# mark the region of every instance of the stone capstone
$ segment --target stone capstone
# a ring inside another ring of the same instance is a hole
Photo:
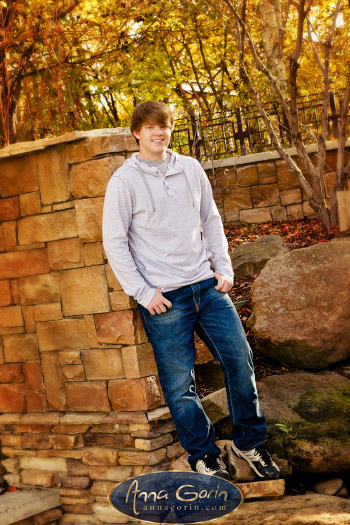
[[[350,310],[350,296],[348,292],[350,285],[350,238],[344,237],[325,243],[320,243],[313,246],[292,251],[270,260],[256,280],[252,288],[253,313],[248,323],[253,330],[258,350],[268,357],[288,366],[310,369],[321,369],[350,356],[350,318],[348,314]]]
[[[264,235],[254,242],[244,243],[233,250],[230,255],[235,277],[241,277],[246,275],[253,276],[261,272],[268,260],[285,253],[289,250],[285,246],[284,248],[282,238],[277,235]]]

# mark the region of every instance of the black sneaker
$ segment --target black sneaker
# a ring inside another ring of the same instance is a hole
[[[220,456],[213,454],[206,454],[197,460],[195,467],[195,471],[202,474],[207,474],[216,476],[225,479],[230,480],[229,474],[221,464],[220,461]]]
[[[244,451],[240,450],[232,443],[232,450],[239,458],[244,459],[248,462],[250,466],[260,478],[271,479],[279,479],[281,475],[279,468],[273,460],[270,454],[265,445],[261,445],[249,450]]]

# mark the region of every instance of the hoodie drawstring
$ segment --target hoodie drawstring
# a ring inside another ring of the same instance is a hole
[[[137,161],[136,161],[135,165],[139,172],[144,183],[150,198],[152,205],[153,211],[155,212],[156,211],[153,197],[148,183],[146,177],[145,177],[141,167]],[[181,167],[181,169],[184,175],[189,188],[193,207],[195,207],[195,202],[193,192],[187,175],[184,169],[181,165],[179,161],[177,160]]]
[[[194,195],[193,194],[191,186],[189,182],[188,177],[184,169],[182,167],[182,170],[185,176],[187,183],[188,184],[191,196],[193,207],[195,207]]]
[[[145,176],[144,175],[141,168],[138,164],[136,164],[137,168],[140,173],[140,174],[145,186],[150,198],[152,206],[154,212],[156,211],[155,208],[154,199]]]

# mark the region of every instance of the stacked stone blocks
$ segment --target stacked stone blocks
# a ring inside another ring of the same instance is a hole
[[[28,146],[29,150],[17,156],[14,145],[0,160],[0,178],[2,197],[0,204],[0,332],[0,433],[8,484],[21,488],[60,487],[63,516],[59,523],[125,523],[130,520],[113,509],[108,500],[109,491],[117,484],[137,474],[168,468],[172,458],[182,453],[158,380],[153,352],[141,325],[134,300],[123,292],[108,263],[103,249],[101,233],[103,198],[109,177],[136,148],[136,142],[124,129],[103,133],[70,134],[68,143],[61,139],[41,152],[35,143]]]
[[[289,171],[287,163],[279,158],[249,163],[249,154],[245,164],[245,157],[238,158],[239,162],[233,158],[231,163],[225,158],[225,167],[220,167],[220,161],[215,161],[217,164],[216,169],[209,171],[209,162],[207,167],[214,191],[214,197],[225,224],[256,223],[274,221],[295,220],[307,217],[314,216],[314,210],[310,207],[307,195],[301,187],[295,174]],[[336,161],[337,151],[330,149],[327,153],[324,180],[326,198],[329,202],[331,195],[331,191],[336,179]],[[268,152],[253,156],[263,158],[267,156],[273,156]],[[311,155],[312,160],[316,155]]]
[[[134,300],[123,292],[107,261],[102,244],[101,226],[104,193],[110,176],[137,147],[128,130],[120,129],[72,133],[59,138],[14,145],[0,151],[0,181],[2,198],[0,202],[0,396],[0,434],[7,482],[19,488],[60,487],[63,514],[58,523],[86,524],[127,523],[129,519],[112,508],[108,499],[109,491],[117,484],[135,475],[169,468],[171,460],[182,453],[158,380],[153,353],[142,327]],[[225,222],[293,219],[310,213],[304,195],[281,160],[225,169],[220,167],[211,178],[215,197]],[[329,174],[329,188],[333,179]]]

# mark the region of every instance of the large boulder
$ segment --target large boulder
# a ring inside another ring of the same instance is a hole
[[[338,472],[350,470],[350,379],[333,372],[314,373],[301,371],[286,374],[270,376],[257,383],[261,407],[266,419],[268,431],[268,444],[273,452],[281,459],[287,460],[292,467],[293,471],[317,473]],[[223,439],[230,439],[232,432],[232,426],[230,421],[228,417],[215,425]],[[225,410],[220,410],[223,415]],[[218,422],[218,417],[213,419]]]
[[[210,522],[213,525],[290,525],[349,525],[350,501],[339,497],[316,494],[307,494],[309,495],[291,496],[285,496],[278,500],[274,501],[262,501],[246,502],[233,512],[221,518],[216,519]]]
[[[271,448],[280,458],[287,459],[292,466],[293,471],[310,472],[316,473],[339,472],[350,470],[350,380],[334,372],[329,371],[318,373],[299,371],[281,375],[270,376],[258,383],[259,398],[268,426],[268,441]]]
[[[257,348],[265,355],[284,365],[308,369],[321,369],[350,356],[350,237],[345,237],[306,248],[295,250],[270,260],[254,283],[252,290],[253,313],[248,323],[254,332]]]
[[[255,242],[247,242],[235,248],[230,254],[232,265],[234,271],[235,277],[252,276],[259,273],[270,259],[279,255],[282,255],[289,250],[285,247],[284,248],[282,238],[277,235],[264,235],[256,240]]]

